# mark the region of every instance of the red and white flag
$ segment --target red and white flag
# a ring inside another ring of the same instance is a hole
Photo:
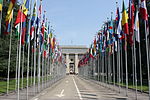
[[[140,12],[142,19],[147,20],[148,20],[148,14],[146,4],[146,0],[141,0],[140,5]]]

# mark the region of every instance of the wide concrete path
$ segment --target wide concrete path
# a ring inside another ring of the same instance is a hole
[[[56,85],[52,87],[47,89],[35,97],[31,99],[34,100],[125,100],[123,99],[127,97],[124,97],[122,96],[116,92],[113,91],[109,89],[107,89],[95,83],[88,80],[82,79],[76,76],[72,75],[68,76],[66,76],[66,78],[62,80]]]
[[[118,93],[118,88],[117,86],[113,87],[112,85],[107,85],[103,83],[97,82],[99,81],[87,80],[74,75],[69,75],[67,76],[59,81],[58,81],[55,83],[54,84],[50,83],[49,87],[38,94],[36,95],[34,92],[34,90],[32,86],[29,90],[29,100],[136,100],[135,96],[135,91],[131,90],[128,91],[128,97],[125,96],[125,92],[126,93],[124,88],[121,88],[121,93]],[[17,95],[16,93],[12,93],[12,94],[1,96],[0,95],[0,100],[17,100]],[[149,100],[148,95],[148,94],[138,92],[138,98],[137,100]],[[20,91],[20,100],[26,100],[26,89]]]

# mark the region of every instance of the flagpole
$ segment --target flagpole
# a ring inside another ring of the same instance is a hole
[[[108,74],[107,68],[107,64],[108,66],[107,61],[107,52],[105,52],[105,67],[106,73],[105,71],[106,75],[106,88],[107,86],[108,82],[107,84],[108,80],[108,77],[107,72]]]
[[[17,79],[18,73],[17,75],[18,67],[18,55],[19,51],[18,53],[19,49],[19,39],[17,39],[17,51],[16,64],[16,68],[15,81],[15,92],[17,89]],[[20,28],[20,27],[19,26],[19,28]]]
[[[123,85],[124,83],[124,78],[123,77],[124,71],[123,67],[124,69],[123,62],[123,49],[121,44],[120,48],[121,46],[120,51],[120,56],[119,54],[120,58],[120,61],[121,59],[120,63],[119,67],[120,65],[120,72],[123,74],[120,74],[120,82],[122,82]],[[122,43],[122,40],[119,41]],[[121,81],[121,80],[122,80],[123,81]]]
[[[142,76],[142,72],[141,59],[141,43],[139,41],[138,45],[139,43],[139,62],[140,66],[139,64],[140,68],[140,78],[141,88],[141,92],[143,92],[143,86],[142,88],[143,84],[142,80],[143,82]]]
[[[126,70],[126,96],[128,96],[128,72],[127,59],[127,34],[125,34],[125,64],[126,68],[125,66]]]
[[[22,33],[22,14],[21,17],[21,23],[20,32],[20,36],[19,40],[20,38],[19,45],[19,59],[18,72],[18,89],[17,87],[18,91],[17,89],[18,92],[17,96],[17,100],[20,100],[20,90],[19,92],[20,88],[20,73],[21,59],[21,49],[22,43],[21,45]],[[21,11],[23,11],[23,7],[21,5]],[[24,1],[25,0],[23,0],[23,1]]]
[[[28,45],[28,51],[27,64],[27,89],[26,96],[27,100],[29,99],[28,95],[29,95],[28,91],[29,93],[29,88],[28,90],[29,86],[29,73],[30,59],[30,35],[31,21],[31,14],[32,16],[31,12],[32,4],[32,0],[30,0],[30,4],[29,8],[30,12],[29,20],[28,33],[28,41],[27,39]]]
[[[104,85],[104,56],[102,56],[102,81]]]
[[[120,41],[122,40],[118,39],[118,51],[117,55],[118,53],[117,59],[118,57],[117,61],[118,59],[118,77],[119,89],[119,94],[121,92],[120,89],[121,91],[120,82],[121,82],[120,75],[120,68],[121,70],[120,63]]]
[[[36,38],[36,32],[34,32],[34,74],[33,72],[34,76],[34,83],[33,81],[34,89],[34,95],[36,92],[36,86],[35,88],[36,80],[36,41],[37,43]]]
[[[110,72],[111,68],[110,63],[110,59],[111,55],[109,50],[108,57],[108,85],[110,89],[111,76],[111,70]],[[110,50],[110,47],[109,48]]]
[[[134,55],[135,57],[134,46],[131,47],[132,53],[132,68],[133,80],[133,88],[135,85],[135,65],[134,67],[135,63],[135,59]]]
[[[136,52],[135,39],[135,33],[133,38],[134,44],[133,43],[134,56],[134,65],[135,69],[134,67],[135,71],[135,83],[136,89],[135,93],[136,99],[137,100],[137,70],[136,57]]]
[[[99,72],[100,76],[100,81],[102,84],[102,56],[100,52],[99,64],[100,68],[100,74]]]
[[[33,85],[33,68],[34,62],[33,64],[34,56],[33,45],[32,47],[32,52],[31,65],[31,85]]]
[[[10,73],[10,67],[11,55],[11,51],[12,37],[12,32],[13,18],[13,9],[12,11],[12,15],[11,26],[10,39],[9,52],[8,66],[7,77],[7,95],[9,92],[9,83],[10,77],[9,79]]]
[[[24,50],[25,48],[23,44],[23,49],[22,56],[23,54],[22,61],[22,78],[21,85],[21,89],[23,89],[23,81],[24,69]]]
[[[45,81],[43,79],[44,75],[44,71],[43,73],[44,69],[44,62],[43,51],[42,53],[42,89],[44,89],[43,81]]]
[[[2,18],[3,6],[3,0],[2,1],[2,9],[0,13],[1,13],[0,18],[0,36],[1,34],[1,26]]]
[[[148,79],[149,93],[149,100],[150,100],[150,74],[149,61],[149,51],[147,50],[149,50],[148,46],[149,48],[148,44],[149,46],[148,41],[149,39],[147,37],[148,32],[147,29],[147,25],[146,20],[144,21],[145,25],[145,41],[146,45],[145,43],[146,47],[146,56],[147,60],[146,58],[147,62],[147,66],[148,74]]]
[[[97,61],[98,65],[97,63],[98,71],[98,82],[99,80],[99,66],[100,68],[99,64],[100,66],[99,62],[100,58],[99,60],[100,57],[98,53],[98,63]]]
[[[38,92],[40,92],[40,80],[41,76],[40,78],[41,74],[40,75],[41,70],[40,68],[41,66],[41,55],[40,51],[41,45],[40,47],[40,42],[39,40],[38,48],[39,52],[38,50]],[[39,38],[40,40],[40,36],[39,34]]]
[[[115,49],[113,47],[113,79],[114,91],[115,89]],[[115,41],[113,45],[115,46]]]

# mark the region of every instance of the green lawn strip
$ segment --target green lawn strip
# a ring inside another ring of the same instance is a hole
[[[6,93],[7,91],[7,81],[0,81],[0,94]],[[15,86],[16,82],[15,79],[11,79],[9,83],[9,91],[14,91],[15,90]],[[27,78],[23,78],[23,87],[24,89],[27,85]],[[46,80],[52,79],[50,78],[53,76],[47,76],[49,77],[45,76],[43,78],[44,83]],[[22,87],[22,78],[20,78],[20,90]],[[29,78],[29,86],[31,86],[31,78]],[[36,76],[35,81],[35,83],[38,83],[38,79]],[[32,83],[33,85],[34,78],[32,78]],[[40,82],[42,82],[42,76],[40,79]]]
[[[149,89],[150,88],[146,85],[143,85],[142,87],[142,91],[147,92]],[[128,86],[128,88],[135,89],[136,89],[136,86],[132,86],[134,85],[131,83],[129,83]],[[126,87],[126,84],[124,83],[120,83],[120,86]],[[141,90],[141,86],[139,85],[137,85],[137,89],[137,90]],[[114,83],[117,85],[119,85],[119,83]],[[113,84],[113,82],[110,83]]]

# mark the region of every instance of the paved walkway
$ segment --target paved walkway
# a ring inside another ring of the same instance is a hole
[[[129,91],[129,97],[124,96],[124,90],[121,90],[121,94],[117,93],[118,87],[115,87],[116,91],[109,89],[100,85],[101,84],[97,82],[92,80],[86,80],[82,78],[72,75],[69,76],[65,76],[67,77],[64,79],[54,87],[53,88],[49,88],[42,92],[38,95],[35,97],[31,99],[34,100],[135,100],[135,95],[134,91]],[[138,96],[138,100],[148,100],[148,95],[139,93]],[[108,86],[111,88],[113,87]]]
[[[136,100],[135,97],[135,91],[129,90],[128,94],[130,95],[127,98],[125,95],[125,89],[121,89],[121,93],[119,95],[118,91],[118,87],[114,87],[110,85],[111,86],[103,87],[106,86],[104,83],[102,87],[102,83],[95,81],[91,80],[87,80],[74,75],[70,75],[68,76],[67,76],[63,79],[57,82],[53,85],[52,85],[48,88],[36,95],[33,94],[33,89],[30,89],[30,93],[29,91],[30,97],[29,95],[30,100]],[[148,97],[148,95],[143,93],[144,94],[138,93],[138,100],[149,100]],[[10,95],[6,97],[0,98],[0,100],[16,100],[16,94],[12,95]],[[19,100],[26,100],[26,91],[22,91],[21,95],[21,99]],[[113,87],[114,90],[112,90]]]

